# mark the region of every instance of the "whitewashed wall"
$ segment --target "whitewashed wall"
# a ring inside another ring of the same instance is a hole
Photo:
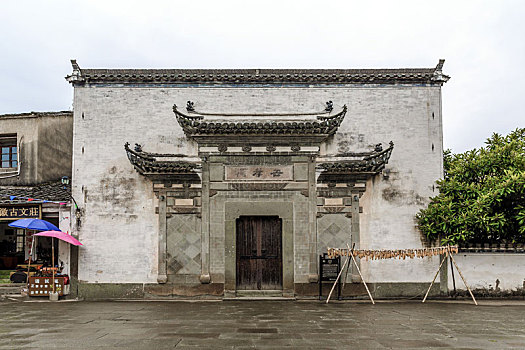
[[[470,288],[473,289],[486,289],[488,290],[496,288],[496,280],[499,280],[499,288],[503,291],[510,291],[525,288],[525,254],[497,253],[461,253],[453,256],[457,263]],[[462,280],[454,266],[454,272],[456,288],[460,290],[466,290]],[[451,291],[453,287],[452,274],[449,264],[448,287]]]
[[[79,280],[90,282],[155,282],[157,270],[157,217],[154,213],[155,201],[151,183],[134,171],[126,156],[123,146],[125,142],[143,144],[145,151],[196,154],[196,145],[187,141],[172,112],[173,103],[183,108],[188,100],[194,101],[196,110],[220,112],[309,112],[324,109],[325,101],[332,100],[337,111],[345,103],[348,107],[348,113],[337,134],[322,147],[321,154],[370,150],[373,145],[381,141],[386,148],[390,139],[396,144],[387,168],[391,171],[388,180],[379,175],[369,182],[361,203],[363,210],[361,217],[361,248],[372,249],[418,248],[422,246],[422,239],[415,226],[414,214],[428,203],[428,197],[437,194],[433,189],[434,182],[442,175],[442,136],[440,87],[348,85],[336,87],[189,87],[76,87],[74,98],[74,134],[73,195],[85,212],[79,232],[80,240],[86,245],[79,253]],[[377,282],[430,281],[437,261],[415,259],[411,261],[362,263],[367,280]]]

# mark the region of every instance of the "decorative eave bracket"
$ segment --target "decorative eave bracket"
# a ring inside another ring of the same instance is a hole
[[[366,180],[380,173],[385,167],[389,160],[395,144],[390,140],[389,147],[383,150],[381,144],[376,145],[374,151],[366,153],[356,154],[343,154],[335,155],[332,160],[320,163],[317,166],[321,173],[318,179],[318,183],[349,183]],[[349,157],[357,159],[348,160]]]
[[[182,158],[186,156],[179,154],[171,154],[149,153],[143,151],[141,145],[136,144],[133,151],[127,142],[124,146],[128,159],[138,173],[155,181],[163,181],[187,183],[201,183],[200,179],[196,171],[201,168],[199,163],[180,160],[159,160],[164,159]]]

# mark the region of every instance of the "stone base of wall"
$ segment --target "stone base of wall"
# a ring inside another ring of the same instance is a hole
[[[197,284],[147,284],[144,288],[144,297],[149,299],[162,298],[176,298],[215,299],[213,298],[221,299],[224,291],[224,283],[217,283],[203,284],[199,283]]]
[[[151,284],[129,283],[78,283],[78,298],[86,300],[130,299],[158,299],[173,298],[218,299],[222,298],[224,288],[224,284],[220,283],[202,284]]]
[[[366,283],[373,297],[378,299],[387,298],[402,298],[413,297],[422,299],[428,288],[431,283]],[[364,298],[368,299],[368,295],[363,283],[346,283],[341,295],[344,299],[351,298],[360,299]],[[319,285],[310,283],[312,284],[294,284],[297,298],[306,297],[318,297],[319,293]],[[440,284],[435,282],[428,296],[433,297],[440,296]],[[323,289],[322,293],[324,298],[327,297],[333,284],[327,283],[323,283]],[[331,298],[337,298],[337,287],[335,288]]]
[[[123,284],[115,283],[82,283],[78,282],[78,298],[86,300],[122,299],[140,299],[144,298],[144,285],[137,283],[127,283]]]
[[[132,299],[222,299],[224,295],[224,283],[198,284],[161,284],[117,283],[113,284],[107,283],[96,284],[92,283],[78,283],[78,297],[85,300]],[[423,298],[430,283],[369,283],[368,286],[374,298],[380,299],[389,298]],[[319,287],[317,283],[295,283],[295,297],[299,299],[314,299],[318,297]],[[342,297],[346,299],[367,299],[368,297],[365,287],[362,283],[347,283],[342,293]],[[440,296],[439,283],[435,283],[429,293],[430,297]],[[323,298],[327,296],[331,288],[332,284],[326,283],[323,287]],[[337,288],[331,298],[337,298]]]

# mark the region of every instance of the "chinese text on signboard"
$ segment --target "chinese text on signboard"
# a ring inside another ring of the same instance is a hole
[[[289,165],[289,166],[276,165],[274,166],[226,166],[225,177],[226,180],[239,180],[262,181],[279,181],[286,180],[288,181],[293,180],[293,166]]]
[[[0,220],[11,220],[27,218],[40,218],[41,209],[40,205],[34,205],[30,206],[0,206]]]

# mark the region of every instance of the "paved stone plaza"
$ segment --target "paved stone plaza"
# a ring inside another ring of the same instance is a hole
[[[429,348],[492,349],[525,348],[525,301],[481,301],[477,307],[467,300],[459,302],[430,301],[424,304],[416,301],[380,301],[375,306],[367,302],[336,302],[328,305],[313,301],[298,302],[256,301],[182,302],[165,301],[119,302],[0,302],[0,349],[191,349],[253,349],[297,349],[425,349]]]

